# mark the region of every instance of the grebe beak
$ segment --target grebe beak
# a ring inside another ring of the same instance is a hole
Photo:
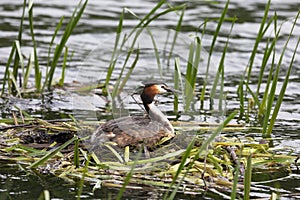
[[[174,94],[178,93],[177,94],[179,93],[180,95],[181,91],[171,88],[166,88],[167,91],[172,93]]]
[[[165,85],[164,86],[163,88],[168,92],[175,94],[177,93],[181,93],[181,91],[171,88]]]

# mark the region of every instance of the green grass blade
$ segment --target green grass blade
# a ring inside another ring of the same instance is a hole
[[[269,74],[263,98],[260,104],[257,104],[259,108],[258,115],[258,116],[262,116],[265,111],[265,108],[267,100],[269,96],[269,88],[271,84],[273,70],[275,65],[275,46],[280,34],[281,26],[278,31],[275,30],[275,37],[272,42],[270,47],[265,50],[264,59],[263,57],[262,65],[260,71],[260,75],[258,79],[257,89],[256,94],[256,98],[258,98],[260,86],[262,82],[262,77],[264,73],[265,67],[269,58],[270,57],[272,52],[274,53],[273,56],[272,60],[271,67],[269,70]],[[273,18],[275,28],[277,27],[277,16],[275,12],[274,20]]]
[[[299,36],[294,52],[292,59],[290,63],[290,65],[287,72],[284,82],[280,91],[280,93],[276,102],[276,104],[273,112],[272,115],[269,126],[268,127],[267,136],[270,136],[273,129],[274,124],[276,119],[284,97],[288,82],[292,67],[293,67],[295,56],[297,52],[298,46],[300,41],[300,37]],[[299,13],[298,14],[299,16]]]
[[[78,136],[74,136],[74,137],[63,144],[57,148],[50,151],[40,159],[35,162],[28,167],[29,168],[36,168],[40,165],[47,161],[48,160],[52,157],[54,156],[60,151],[72,143],[79,138],[76,137]]]
[[[240,166],[241,154],[240,154],[235,168],[235,172],[233,180],[233,184],[231,192],[231,200],[235,200],[236,198],[237,188],[239,176]],[[242,151],[240,151],[241,152],[242,154]]]
[[[130,67],[128,72],[126,74],[122,82],[119,87],[119,90],[117,91],[122,91],[125,86],[127,81],[129,80],[130,76],[131,75],[133,71],[136,66],[139,59],[139,54],[140,50],[138,48],[136,51],[136,55],[135,59]]]
[[[239,120],[241,120],[243,118],[245,110],[244,93],[244,81],[241,81],[238,88],[237,93],[237,95],[239,99],[240,106],[239,113]]]
[[[264,115],[265,118],[263,124],[263,133],[265,132],[268,124],[268,120],[269,116],[266,112],[268,108],[266,108],[268,104],[267,103],[269,98],[270,98],[269,94],[271,83],[273,77],[273,73],[275,65],[275,60],[276,52],[274,47],[273,51],[273,55],[272,60],[271,67],[269,71],[269,74],[265,90],[262,101],[261,102],[259,109],[258,115],[260,116]],[[267,119],[266,118],[267,116]]]
[[[119,74],[119,75],[118,79],[114,85],[113,91],[112,92],[112,96],[113,98],[117,96],[115,95],[118,95],[121,91],[119,87],[122,77],[128,61],[131,55],[134,50],[135,49],[132,49],[127,52],[127,57],[126,55],[125,61]],[[136,37],[135,39],[137,39]]]
[[[167,62],[168,67],[170,65],[170,61],[173,53],[174,48],[176,44],[177,36],[178,38],[178,33],[180,32],[182,24],[184,13],[185,9],[185,5],[183,8],[179,19],[175,30],[176,30],[175,35],[174,33],[173,43],[172,41],[171,47],[168,58],[168,64]]]
[[[276,67],[275,73],[273,75],[271,70],[270,73],[271,75],[272,73],[272,82],[270,90],[267,97],[266,103],[266,108],[264,114],[263,129],[262,133],[265,138],[266,134],[266,133],[270,116],[272,109],[275,96],[276,89],[277,85],[280,68],[280,65],[283,54],[283,51],[281,55],[281,58],[278,63]],[[272,66],[273,68],[275,65],[274,61],[275,59],[275,48],[274,50]]]
[[[64,57],[63,59],[62,72],[61,77],[58,84],[61,86],[65,85],[64,84],[65,74],[66,67],[67,65],[68,51],[68,47],[65,47]]]
[[[21,42],[17,40],[15,41],[17,53],[19,61],[21,65],[22,72],[23,76],[25,74],[24,67],[24,61],[21,49],[20,43]],[[17,79],[14,75],[15,80],[17,80]]]
[[[235,116],[238,112],[236,109],[235,111],[234,111],[226,118],[224,122],[217,127],[217,128],[211,135],[207,140],[205,140],[201,146],[198,151],[200,155],[200,152],[201,154],[203,150],[204,151],[207,147],[215,138],[222,130]]]
[[[24,0],[23,3],[22,15],[21,17],[19,29],[18,34],[18,40],[21,41],[22,41],[23,26],[23,24],[25,17],[26,3],[27,5],[26,0]]]
[[[194,91],[195,88],[195,85],[198,71],[199,65],[201,59],[201,55],[202,45],[201,40],[198,36],[194,39],[196,39],[196,48],[194,60],[192,71],[192,73],[190,78],[192,78],[189,81]]]
[[[161,16],[168,14],[168,13],[184,9],[185,8],[185,4],[183,4],[170,8],[167,9],[157,14],[150,18],[150,16],[154,14],[154,13],[167,1],[163,0],[159,2],[146,16],[140,20],[139,24],[135,26],[135,28],[128,34],[127,39],[131,37],[132,34],[136,32],[137,28],[139,30],[137,34],[136,33],[136,37],[142,32],[143,28],[147,27],[150,23]],[[133,42],[131,46],[132,47],[134,46],[135,42]],[[133,40],[134,41],[137,39]]]
[[[191,42],[190,47],[189,45],[189,50],[188,61],[186,71],[186,81],[189,80],[191,80],[192,70],[193,65],[194,61],[194,55],[195,47],[194,42]],[[186,92],[187,90],[188,85],[185,85],[186,88],[185,89]],[[185,96],[187,95],[185,92]]]
[[[79,162],[79,139],[77,138],[74,142],[75,146],[74,144],[74,164],[76,167],[77,168],[78,168],[80,163]]]
[[[50,65],[50,57],[51,51],[53,44],[58,32],[60,29],[63,23],[64,17],[63,15],[60,19],[60,21],[59,21],[53,34],[49,45],[48,52],[47,61],[48,59],[47,64],[47,70]]]
[[[203,87],[201,95],[201,101],[205,100],[204,99],[205,92],[208,79],[209,70],[210,66],[211,59],[215,44],[216,41],[222,26],[225,19],[225,18],[228,8],[230,1],[231,0],[227,0],[227,1],[223,10],[216,29],[214,32],[214,34],[211,45],[210,46],[209,54],[208,59],[206,70],[205,78],[204,80]]]
[[[251,185],[252,169],[252,155],[249,155],[247,159],[247,165],[245,174],[244,183],[244,200],[249,200],[250,198],[250,189]]]
[[[125,40],[126,40],[130,37],[131,33],[132,35],[135,31],[135,35],[133,39],[130,47],[122,67],[120,75],[118,80],[121,80],[120,79],[130,57],[134,49],[134,47],[139,36],[142,32],[145,27],[146,27],[155,19],[172,11],[179,10],[177,9],[182,9],[183,6],[176,6],[176,7],[168,9],[160,13],[159,13],[146,21],[144,24],[140,23],[141,27],[135,27]],[[117,81],[117,83],[115,83],[114,90],[113,94],[112,92],[112,96],[113,98],[119,93],[115,91],[121,90],[119,88],[119,82],[121,81]],[[141,22],[146,20],[146,18],[142,18]],[[115,63],[114,61],[113,63]],[[122,46],[121,47],[122,49]],[[112,71],[111,72],[112,74]]]
[[[215,31],[214,30],[214,34],[210,48],[209,53],[210,56],[208,62],[207,73],[209,70],[209,65],[211,57],[212,54],[214,49],[215,43],[217,39],[219,33],[221,29],[221,25],[222,26],[225,19],[226,14],[228,10],[228,5],[229,7],[230,0],[227,0],[227,1],[220,17],[219,20],[218,24]]]
[[[130,171],[128,172],[126,176],[123,184],[122,187],[119,192],[116,198],[118,200],[120,200],[122,198],[123,194],[125,191],[126,187],[129,183],[134,171],[134,169],[137,163],[136,162],[138,161],[142,154],[141,149],[138,153],[136,158],[135,161],[131,167]]]
[[[39,200],[50,200],[51,198],[50,199],[50,194],[49,190],[43,190],[43,191],[40,195],[38,199]]]
[[[244,84],[248,85],[245,87],[248,88],[247,86],[248,86],[250,80],[252,69],[252,68],[254,61],[258,48],[259,44],[263,37],[263,36],[272,22],[272,17],[267,24],[266,26],[271,0],[268,0],[268,2],[266,5],[264,14],[259,30],[257,34],[256,40],[252,50],[248,64],[245,70],[244,75],[241,79],[238,89],[238,93],[237,91],[240,101],[240,114],[239,119],[242,119],[244,115],[245,108],[244,107],[245,98],[243,88],[244,88],[243,85]],[[247,80],[245,82],[245,76],[247,76]],[[248,114],[246,117],[246,120],[248,120]]]
[[[37,91],[40,91],[41,89],[41,82],[42,76],[40,68],[39,70],[39,65],[37,51],[37,44],[35,38],[34,32],[33,17],[33,1],[31,0],[29,0],[28,6],[29,20],[29,25],[30,29],[31,37],[33,43],[34,49],[33,47],[34,55],[34,59],[35,77],[35,83]]]
[[[223,72],[224,75],[224,64],[227,50],[230,37],[234,24],[236,20],[236,18],[235,17],[232,23],[230,31],[228,36],[227,39],[225,46],[223,50],[222,56],[220,61],[217,73],[215,77],[213,85],[210,93],[210,97],[213,98],[214,98],[216,91],[217,85],[219,81],[219,78]]]
[[[189,165],[187,170],[186,170],[184,175],[183,177],[178,183],[176,187],[173,191],[169,198],[166,198],[168,194],[167,192],[164,196],[164,199],[172,200],[175,196],[177,191],[183,180],[185,175],[189,172],[189,170],[193,165],[194,161],[197,160],[202,152],[207,149],[208,146],[223,129],[230,121],[234,118],[238,111],[237,110],[233,112],[224,120],[224,122],[218,126],[208,139],[203,142],[201,146],[198,150],[193,160]],[[182,170],[186,160],[186,157],[190,156],[190,151],[187,150],[190,150],[188,149],[193,147],[193,140],[189,145],[186,151],[181,160],[180,166],[176,173],[170,186],[170,188],[174,185],[178,178],[180,173]]]
[[[67,42],[74,29],[82,15],[84,11],[87,4],[88,0],[87,0],[81,5],[81,0],[78,5],[74,11],[69,22],[68,23],[65,30],[60,42],[57,46],[54,53],[52,62],[50,67],[49,72],[46,77],[45,84],[47,84],[48,90],[50,90],[56,66],[57,66],[58,61]]]
[[[82,191],[83,193],[83,188],[85,180],[85,178],[88,172],[88,168],[90,163],[90,157],[91,157],[89,154],[86,160],[85,165],[83,169],[81,178],[79,182],[77,194],[77,198],[75,199],[79,200],[81,199]]]
[[[190,154],[194,146],[195,138],[195,136],[192,141],[191,141],[186,149],[186,152],[184,153],[179,166],[177,172],[176,170],[176,174],[173,177],[172,183],[170,185],[169,189],[171,189],[176,182],[181,172],[186,164],[188,157],[190,157]],[[182,180],[180,181],[179,181],[175,188],[172,192],[170,196],[166,199],[170,200],[174,199],[175,196],[177,192],[179,187],[181,184],[183,180]],[[168,193],[166,193],[164,197],[165,200],[168,195]]]
[[[15,41],[12,46],[8,60],[6,64],[5,72],[4,73],[3,82],[1,96],[3,96],[5,92],[5,87],[6,85],[9,81],[9,68],[12,62],[12,60],[14,56],[16,50]]]
[[[193,87],[190,82],[192,78],[193,65],[194,61],[195,44],[192,42],[190,45],[189,51],[188,60],[186,71],[185,83],[184,96],[185,102],[184,109],[185,111],[189,110],[190,104],[192,100],[193,94]]]
[[[28,63],[25,74],[23,84],[23,88],[26,89],[27,87],[29,76],[31,71],[34,66],[34,60],[33,62],[34,58],[34,54],[32,51],[29,57],[28,62]]]
[[[264,57],[263,55],[262,63],[260,67],[260,71],[258,79],[256,94],[255,96],[257,97],[259,94],[261,83],[262,85],[263,77],[265,69],[266,66],[270,56],[273,48],[271,47],[269,47],[270,42],[269,39],[270,41],[269,37],[268,40],[267,40],[264,52]]]
[[[265,26],[268,17],[269,7],[270,9],[271,0],[268,0],[268,3],[266,5],[264,15],[258,32],[254,46],[249,60],[249,63],[245,72],[247,72],[247,80],[246,84],[248,85],[251,76],[252,68],[254,61],[258,48],[258,46],[263,37],[264,34],[267,29]]]
[[[23,3],[22,15],[21,17],[19,29],[18,33],[18,37],[16,41],[19,41],[19,46],[21,46],[22,38],[23,28],[23,24],[25,17],[26,0],[24,0]],[[22,59],[22,58],[22,54],[20,54],[20,49],[19,49],[19,53],[17,53],[16,52],[13,66],[13,70],[12,74],[14,78],[14,80],[17,80],[18,76],[18,71],[20,59]],[[12,93],[15,94],[16,89],[13,85],[12,89]],[[19,48],[18,47],[16,47],[17,49]],[[20,55],[21,55],[21,57],[19,57]]]
[[[139,24],[126,36],[125,35],[124,40],[118,51],[116,50],[118,49],[114,49],[114,52],[118,52],[112,54],[116,54],[115,58],[117,58],[119,54],[120,54],[123,47],[123,45],[135,32],[135,35],[129,48],[129,50],[126,57],[121,70],[123,71],[131,55],[137,40],[139,36],[142,32],[144,28],[148,26],[152,21],[170,12],[183,9],[184,5],[181,5],[170,8],[163,11],[155,15],[151,18],[150,17],[151,15],[155,13],[157,9],[158,9],[163,5],[165,1],[163,0],[158,3],[145,17],[141,19]],[[116,60],[112,58],[107,74],[105,84],[107,86],[109,82],[111,75],[113,72],[115,66]],[[119,29],[121,30],[122,25],[123,17],[121,16],[118,28]],[[115,91],[119,90],[119,83],[118,83],[116,84],[115,85]],[[114,92],[113,91],[112,95],[113,99],[117,93],[118,92]],[[107,94],[107,89],[104,89],[104,93]],[[115,47],[117,47],[117,42],[115,42]],[[137,17],[134,13],[133,16]]]
[[[124,8],[120,16],[116,34],[116,37],[114,45],[114,50],[113,50],[111,58],[106,77],[104,90],[104,94],[107,94],[107,91],[110,79],[115,67],[116,59],[118,56],[120,52],[120,49],[118,52],[118,46],[120,38],[121,33],[122,31],[124,15]],[[116,55],[117,53],[117,57]],[[122,48],[122,45],[121,46]]]
[[[266,45],[262,62],[260,70],[260,74],[258,80],[256,94],[257,97],[259,94],[260,88],[262,81],[263,76],[265,69],[265,68],[272,53],[279,36],[280,30],[280,28],[277,32],[275,28],[275,37],[272,41],[270,47],[269,44],[269,37],[268,40],[266,43]],[[274,25],[276,28],[277,24],[277,16],[275,11],[275,15],[272,20],[274,21]]]
[[[179,85],[180,83],[182,90],[183,88],[183,83],[181,75],[180,59],[181,58],[177,57],[175,59],[175,65],[174,82],[174,88],[175,90],[179,90]],[[178,95],[175,94],[174,97],[174,104],[173,102],[174,108],[174,112],[178,112],[178,103],[179,105],[178,99]]]
[[[141,27],[145,27],[148,25],[145,25],[145,21],[149,20],[151,15],[153,15],[156,11],[162,7],[162,6],[166,1],[167,0],[162,0],[158,2],[156,6],[152,9],[151,10],[145,17],[140,20],[140,21],[130,33],[129,32],[128,38],[132,37],[130,36],[136,31],[134,30]],[[149,21],[148,23],[150,23]]]
[[[152,33],[148,27],[146,29],[149,34],[149,36],[150,36],[153,47],[154,53],[156,60],[159,73],[161,77],[163,77],[161,64],[160,57],[157,46],[155,40],[155,39]]]
[[[18,96],[21,98],[22,96],[19,88],[17,84],[17,82],[14,77],[13,74],[13,72],[9,70],[9,76],[16,91]]]
[[[280,93],[279,98],[276,103],[271,119],[269,126],[268,124],[270,115],[274,100],[276,88],[277,86],[278,78],[281,66],[285,51],[286,51],[287,47],[295,26],[299,17],[299,15],[300,11],[299,11],[296,17],[292,27],[288,38],[284,46],[279,59],[275,73],[274,77],[273,75],[273,80],[271,88],[269,95],[269,99],[268,99],[266,112],[264,121],[263,132],[263,136],[265,137],[269,137],[272,131],[279,109],[282,102],[287,85],[290,72],[291,69],[294,61],[294,57],[297,49],[298,47],[299,41],[298,39],[297,45],[295,48],[293,57],[290,64],[288,71],[286,75],[287,80],[285,80],[281,90]]]
[[[51,58],[50,57],[53,44],[58,32],[60,29],[62,25],[64,18],[64,17],[63,15],[60,19],[59,23],[57,25],[53,35],[52,36],[49,46],[47,55],[47,59],[46,74],[45,78],[47,81],[49,74],[49,69],[50,63]],[[46,80],[42,87],[42,92],[43,92],[46,86]]]
[[[187,67],[186,77],[185,90],[185,103],[184,108],[186,112],[189,108],[193,99],[193,95],[195,88],[196,80],[198,72],[199,65],[201,58],[201,54],[202,46],[201,39],[197,36],[196,38],[195,36],[195,41],[192,45],[191,43],[190,49]]]
[[[161,16],[168,14],[168,13],[176,11],[185,9],[186,5],[184,4],[180,4],[182,5],[175,6],[171,8],[165,10],[159,13],[146,21],[146,23],[144,23],[142,27],[146,27],[147,26],[153,21]]]
[[[116,157],[119,161],[119,162],[124,163],[124,161],[121,155],[113,148],[108,144],[104,144],[104,146],[108,148]]]
[[[255,95],[251,88],[247,85],[246,84],[247,89],[252,96],[254,100],[254,103],[259,106],[260,106],[260,102],[257,95]]]

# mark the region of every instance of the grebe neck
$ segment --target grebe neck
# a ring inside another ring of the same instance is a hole
[[[155,106],[154,102],[151,103],[146,105],[145,107],[151,120],[157,121],[158,122],[163,125],[163,127],[172,133],[174,133],[174,129],[170,122],[164,114],[159,110],[157,106]]]
[[[153,104],[154,98],[155,95],[150,94],[150,95],[145,92],[145,89],[141,95],[141,97],[144,107],[148,114],[149,114],[150,107],[148,106],[152,104]]]

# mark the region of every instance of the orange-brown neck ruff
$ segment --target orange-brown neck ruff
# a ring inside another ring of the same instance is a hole
[[[143,102],[143,104],[147,112],[149,113],[149,107],[148,105],[152,103],[154,99],[155,95],[159,94],[160,92],[156,85],[152,85],[145,87],[141,95],[141,98]]]

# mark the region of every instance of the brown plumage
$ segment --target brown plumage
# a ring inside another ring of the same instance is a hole
[[[150,83],[145,85],[141,97],[144,106],[147,112],[147,114],[143,116],[136,116],[122,117],[117,119],[111,120],[107,122],[98,128],[92,136],[92,140],[100,143],[110,141],[114,142],[120,147],[130,146],[133,147],[138,147],[142,144],[151,149],[156,144],[164,137],[174,137],[174,130],[172,126],[168,120],[158,109],[153,103],[154,97],[158,94],[169,92],[174,92],[166,84],[158,83]]]

